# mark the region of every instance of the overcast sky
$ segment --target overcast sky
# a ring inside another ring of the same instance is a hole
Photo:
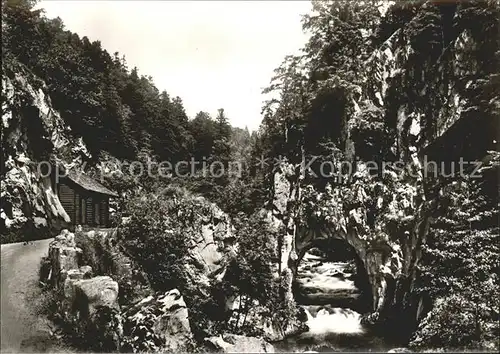
[[[274,70],[281,62],[285,55],[296,53],[305,42],[306,38],[301,29],[300,15],[308,12],[311,7],[310,1],[76,1],[44,0],[38,6],[44,8],[48,17],[61,17],[67,29],[93,40],[100,40],[103,46],[111,54],[117,51],[125,55],[129,68],[137,66],[141,74],[152,76],[157,87],[161,90],[165,89],[171,96],[181,96],[188,115],[192,118],[200,110],[206,111],[215,116],[217,109],[223,107],[232,125],[256,130],[261,120],[260,112],[263,99],[261,91],[269,82]]]

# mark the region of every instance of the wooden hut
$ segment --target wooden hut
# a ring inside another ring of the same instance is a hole
[[[116,193],[110,190],[92,178],[78,171],[70,170],[64,177],[60,177],[57,183],[57,193],[63,207],[71,219],[72,226],[81,225],[85,227],[110,227],[109,210],[109,199],[112,197],[119,197]]]

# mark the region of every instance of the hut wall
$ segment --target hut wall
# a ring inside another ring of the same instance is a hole
[[[75,194],[74,190],[65,184],[60,184],[59,187],[59,198],[61,202],[61,204],[67,213],[70,217],[73,224],[75,221],[75,207],[74,202]]]

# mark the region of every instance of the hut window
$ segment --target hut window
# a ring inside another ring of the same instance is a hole
[[[107,212],[106,199],[102,199],[100,203],[100,221],[102,226],[107,226],[107,221],[106,214]]]

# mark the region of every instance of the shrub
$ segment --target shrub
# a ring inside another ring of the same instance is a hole
[[[134,262],[121,251],[114,236],[109,234],[105,236],[98,234],[92,237],[84,234],[77,234],[76,240],[78,245],[82,250],[82,265],[90,265],[95,275],[108,275],[118,282],[120,291],[119,294],[119,301],[120,305],[126,305],[134,302],[145,296],[148,292],[150,287],[148,281],[147,276],[140,271],[135,265]]]
[[[236,315],[244,317],[240,328],[235,327],[231,330],[247,335],[262,335],[261,323],[253,323],[246,320],[250,312],[255,313],[257,303],[259,308],[258,317],[271,320],[274,328],[283,334],[297,323],[299,312],[295,303],[284,301],[284,295],[287,291],[286,286],[292,280],[287,278],[287,274],[283,274],[277,280],[274,273],[276,270],[273,266],[279,261],[277,251],[274,246],[276,238],[281,237],[280,232],[275,231],[270,228],[268,222],[256,214],[250,217],[243,217],[239,220],[238,231],[239,254],[235,261],[228,270],[226,279],[231,285],[230,289],[233,295],[239,296],[244,299]],[[237,319],[234,323],[240,323]]]
[[[176,288],[182,293],[188,308],[192,331],[196,338],[202,339],[207,336],[219,333],[218,321],[222,313],[219,299],[215,299],[210,284],[201,284],[191,277],[196,275],[196,265],[190,257],[189,251],[192,246],[191,241],[199,238],[201,220],[210,214],[212,206],[202,198],[195,198],[182,188],[174,187],[168,187],[160,193],[156,192],[133,198],[126,204],[126,211],[130,217],[129,221],[121,226],[119,230],[119,244],[131,258],[146,274],[154,290],[163,292]],[[186,265],[194,265],[190,270]]]
[[[185,218],[179,225],[173,219],[183,220],[183,216],[189,218],[189,211],[180,206],[177,210],[168,198],[163,199],[151,194],[141,197],[136,197],[128,202],[127,211],[131,219],[119,229],[119,242],[148,275],[152,286],[155,290],[166,291],[180,286],[185,277],[183,263],[179,261],[188,254],[188,238],[185,234],[190,232],[188,222]]]
[[[453,349],[460,350],[473,348],[477,348],[481,339],[479,326],[480,324],[475,304],[458,295],[452,295],[438,300],[435,306],[423,321],[422,321],[416,334],[412,341],[413,347],[424,347]]]
[[[98,352],[114,352],[120,349],[120,334],[122,331],[120,314],[118,310],[107,307],[98,307],[90,320],[86,325],[86,327],[83,332],[87,340],[92,337],[91,346],[92,349]]]

